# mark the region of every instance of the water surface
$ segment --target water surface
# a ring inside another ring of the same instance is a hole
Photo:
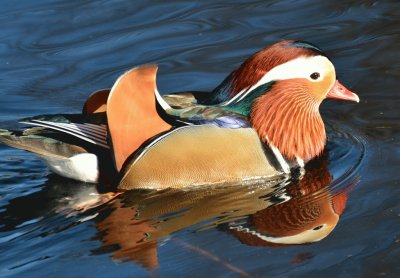
[[[41,160],[28,153],[0,145],[0,249],[3,255],[0,261],[0,277],[86,277],[95,275],[99,277],[182,276],[207,276],[301,277],[310,275],[326,277],[398,277],[400,273],[398,260],[400,256],[399,155],[399,87],[400,7],[397,1],[372,1],[350,0],[337,2],[309,1],[233,1],[229,3],[178,1],[134,1],[2,1],[0,44],[0,127],[11,127],[13,120],[38,114],[79,112],[86,97],[95,90],[111,86],[120,74],[138,64],[159,63],[158,87],[162,93],[189,90],[209,91],[250,54],[281,39],[299,39],[309,41],[324,49],[334,62],[340,81],[361,96],[360,104],[326,101],[320,108],[328,130],[329,141],[323,157],[309,165],[305,176],[299,179],[280,180],[273,185],[263,182],[218,189],[199,189],[195,191],[167,191],[158,192],[134,191],[120,196],[107,204],[82,212],[73,210],[83,201],[93,197],[97,187],[51,175]],[[326,238],[311,244],[289,245],[268,241],[265,235],[288,236],[306,229],[327,230]],[[330,218],[333,228],[319,226],[320,220]]]

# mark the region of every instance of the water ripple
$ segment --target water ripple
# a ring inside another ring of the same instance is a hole
[[[157,275],[164,276],[191,272],[201,276],[245,273],[256,276],[272,276],[341,275],[362,276],[387,274],[397,278],[399,215],[398,197],[399,189],[397,169],[400,162],[398,110],[400,103],[398,91],[399,67],[400,16],[397,1],[350,0],[335,2],[311,0],[235,1],[220,4],[213,1],[153,1],[151,5],[145,1],[81,1],[77,2],[57,0],[27,1],[4,1],[0,15],[0,64],[1,98],[0,121],[8,121],[37,114],[80,111],[83,102],[92,91],[111,86],[120,74],[137,65],[147,63],[159,63],[158,84],[161,92],[192,90],[211,90],[250,54],[280,39],[300,39],[312,42],[324,49],[335,64],[340,81],[360,95],[361,102],[357,105],[326,101],[321,108],[328,132],[328,155],[310,169],[316,174],[296,181],[286,180],[272,189],[265,184],[218,191],[206,190],[195,192],[134,192],[103,206],[84,213],[71,213],[75,205],[95,191],[94,187],[49,175],[44,163],[27,153],[0,146],[0,234],[1,248],[6,251],[0,263],[0,276],[55,276],[69,276],[73,273],[106,277],[131,275],[146,276],[146,267],[158,265]],[[251,222],[264,217],[272,217],[275,208],[297,212],[304,216],[307,208],[317,211],[317,204],[329,206],[334,199],[338,206],[346,209],[334,231],[324,240],[314,244],[281,248],[253,248],[255,233],[243,233],[244,229],[258,226]],[[326,159],[328,169],[319,168]]]

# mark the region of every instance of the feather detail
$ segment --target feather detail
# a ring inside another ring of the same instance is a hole
[[[278,148],[281,153],[289,159],[295,159],[299,158],[305,161],[308,161],[322,153],[326,142],[326,135],[324,125],[318,109],[321,102],[307,93],[308,88],[306,83],[301,80],[284,80],[274,84],[273,88],[269,93],[262,96],[255,100],[250,117],[250,121],[252,125],[257,131],[261,139],[265,141],[268,137],[268,143]],[[296,86],[293,86],[292,82],[296,82]]]
[[[193,106],[181,109],[175,109],[171,108],[165,111],[170,119],[176,123],[177,122],[176,126],[182,125],[182,123],[188,125],[197,125],[212,124],[221,127],[230,128],[234,128],[249,127],[250,125],[246,117],[240,114],[233,112],[221,107],[215,106],[193,105]]]
[[[268,82],[270,83],[263,84],[257,87],[244,96],[244,97],[237,100],[233,100],[228,104],[221,104],[220,106],[227,110],[241,115],[247,117],[250,115],[251,110],[254,100],[268,92],[272,86],[274,82]]]
[[[318,55],[324,55],[319,48],[311,44],[304,42],[289,40],[277,43],[258,52],[252,55],[235,70],[218,86],[214,89],[211,97],[202,101],[205,104],[216,104],[225,102],[246,91],[259,81],[265,74],[275,67],[301,56],[306,57]]]
[[[107,143],[107,135],[106,126],[104,125],[83,124],[75,123],[57,123],[53,122],[36,120],[32,120],[31,122],[23,122],[23,123],[36,126],[40,126],[44,127],[64,133],[66,133],[74,136],[88,142],[99,146],[108,149],[109,147]]]
[[[15,131],[11,131],[0,129],[0,142],[12,147],[22,149],[36,154],[42,157],[49,157],[62,159],[88,152],[83,147],[67,142],[61,141],[53,138],[54,133],[43,128],[34,127],[34,128],[27,129],[22,132]]]
[[[35,117],[22,119],[20,122],[30,125],[43,127],[63,133],[65,133],[95,145],[108,149],[106,122],[107,122],[105,113],[98,113],[94,114],[83,115],[79,114],[68,114],[46,115],[37,116]]]
[[[107,112],[108,126],[112,143],[112,147],[116,168],[119,172],[127,159],[132,154],[147,140],[157,135],[170,129],[171,125],[166,122],[159,114],[157,110],[156,94],[157,90],[156,85],[156,78],[157,66],[153,65],[148,65],[135,68],[122,75],[116,82],[112,88],[107,101]]]
[[[107,102],[108,97],[110,92],[110,89],[103,89],[95,92],[90,95],[84,105],[82,110],[82,114],[88,114],[95,113],[106,112]]]

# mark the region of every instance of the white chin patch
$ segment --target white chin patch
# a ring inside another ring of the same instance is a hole
[[[61,176],[85,182],[96,183],[98,182],[98,175],[99,173],[97,156],[93,154],[89,153],[84,153],[73,156],[69,158],[57,158],[41,157],[45,162],[51,171]]]

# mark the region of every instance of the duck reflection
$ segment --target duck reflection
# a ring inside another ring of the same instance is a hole
[[[232,236],[247,245],[269,247],[311,243],[322,239],[330,234],[337,224],[345,208],[349,192],[358,180],[342,177],[335,181],[329,172],[327,155],[307,164],[305,174],[291,180],[284,179],[269,181],[255,181],[240,185],[214,188],[208,187],[189,190],[176,190],[148,191],[140,190],[128,191],[102,206],[96,206],[108,201],[107,194],[97,194],[101,189],[94,185],[77,182],[51,175],[39,191],[12,199],[0,211],[1,232],[13,231],[25,223],[34,223],[37,219],[54,219],[38,222],[40,229],[36,229],[39,236],[62,231],[85,221],[94,221],[99,232],[99,238],[102,246],[92,252],[111,253],[114,260],[131,261],[148,269],[156,269],[158,265],[157,248],[166,240],[175,240],[171,234],[183,229],[200,230],[215,228]],[[90,209],[82,214],[74,210],[83,204],[92,204]],[[54,221],[55,214],[62,218],[69,215],[68,221],[62,221],[62,228],[59,221]]]
[[[254,246],[276,246],[311,243],[319,241],[329,235],[338,223],[339,219],[345,208],[349,190],[352,188],[353,184],[351,184],[337,193],[333,193],[328,186],[331,184],[332,178],[326,166],[326,161],[324,161],[323,168],[312,168],[308,170],[303,178],[293,182],[287,189],[286,195],[290,198],[289,200],[271,205],[251,215],[243,222],[234,222],[229,224],[230,232],[243,243]]]
[[[195,230],[216,227],[229,233],[245,244],[253,246],[279,246],[310,243],[323,239],[335,228],[345,207],[349,190],[353,187],[354,182],[346,186],[340,185],[340,192],[334,192],[330,187],[333,178],[328,169],[328,162],[326,156],[308,164],[305,175],[292,181],[280,180],[219,188],[205,188],[187,191],[177,190],[166,190],[161,192],[135,191],[128,192],[111,202],[112,212],[97,223],[97,227],[101,234],[103,248],[113,248],[113,259],[124,261],[132,261],[148,269],[153,269],[158,267],[157,248],[162,240],[166,240],[170,234],[193,225]]]

